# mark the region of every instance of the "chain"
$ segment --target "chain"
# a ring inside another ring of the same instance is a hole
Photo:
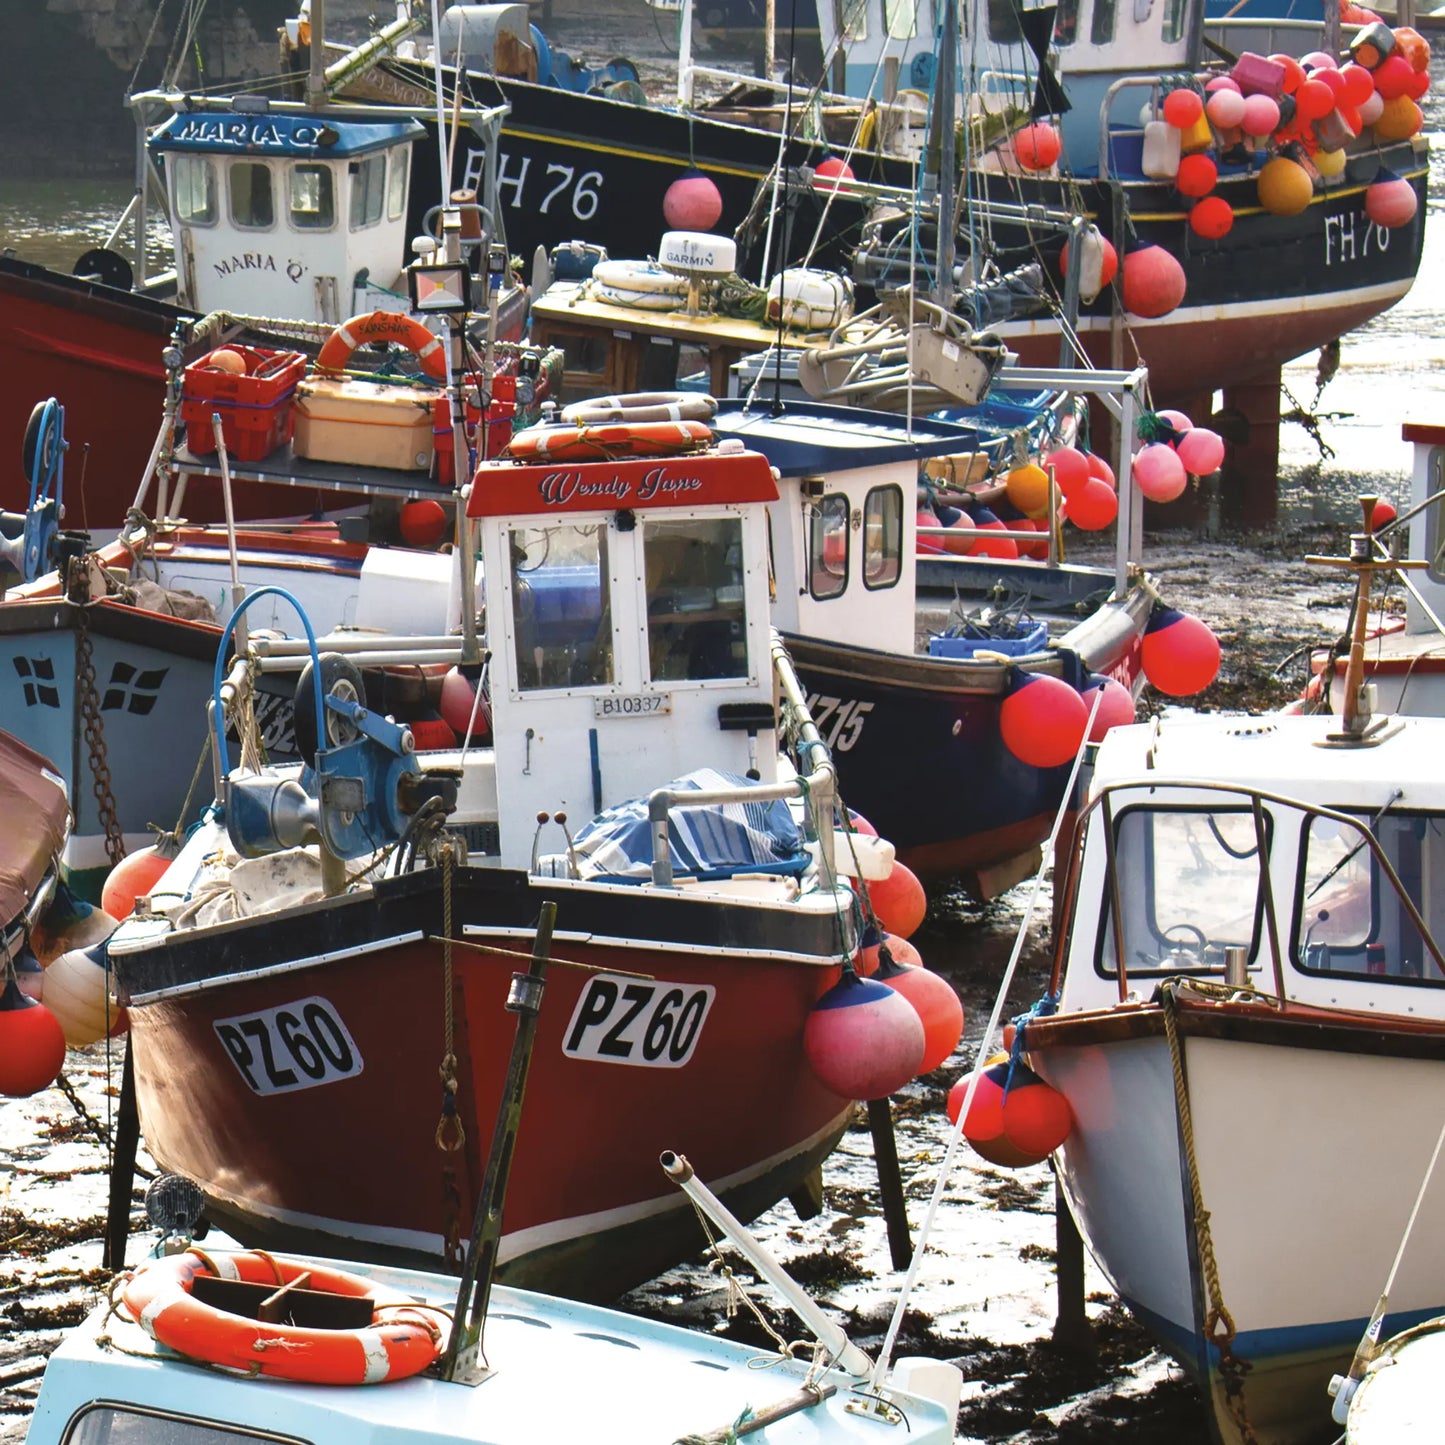
[[[1251,1366],[1234,1355],[1232,1348],[1236,1325],[1224,1303],[1212,1241],[1209,1212],[1205,1209],[1199,1179],[1192,1120],[1178,1030],[1176,989],[1172,980],[1162,987],[1162,1010],[1170,1051],[1176,1104],[1188,1168],[1198,1254],[1207,1289],[1209,1308],[1204,1327],[1207,1349],[1212,1344],[1219,1353],[1218,1371],[1224,1390],[1224,1405],[1244,1445],[1256,1445],[1256,1438],[1248,1417],[1244,1395],[1245,1378]]]
[[[444,1050],[439,1072],[443,1092],[441,1113],[435,1133],[436,1146],[443,1154],[442,1177],[442,1215],[445,1258],[458,1270],[465,1261],[461,1240],[461,1195],[458,1176],[458,1156],[465,1142],[465,1130],[457,1109],[458,1069],[454,1039],[454,981],[452,936],[454,855],[448,839],[438,840],[445,845],[439,857],[442,874],[443,931],[442,938],[444,1005]]]
[[[93,776],[92,789],[97,802],[97,812],[104,834],[106,852],[113,867],[127,855],[112,788],[107,751],[96,688],[96,679],[89,628],[89,608],[81,604],[78,609],[76,632],[76,660],[83,725]]]

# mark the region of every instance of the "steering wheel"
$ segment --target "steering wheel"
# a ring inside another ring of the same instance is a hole
[[[1202,965],[1208,946],[1207,935],[1199,928],[1191,923],[1181,922],[1170,925],[1164,930],[1160,939],[1170,946],[1171,956],[1177,957],[1183,954],[1190,954]],[[1179,933],[1188,935],[1188,942],[1172,941],[1170,934]]]

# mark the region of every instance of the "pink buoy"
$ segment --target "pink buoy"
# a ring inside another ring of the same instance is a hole
[[[64,1064],[67,1043],[59,1022],[45,1005],[26,996],[12,977],[0,994],[0,1094],[12,1097],[27,1097],[48,1087],[57,1079]]]
[[[1032,673],[1018,670],[1000,707],[999,729],[1001,738],[1011,754],[1028,766],[1042,768],[1061,766],[1072,762],[1083,742],[1087,723],[1087,712],[1080,696],[1068,683],[1043,673]]]
[[[1219,129],[1230,129],[1242,125],[1245,112],[1245,99],[1237,89],[1221,88],[1208,95],[1205,109],[1210,122]]]
[[[707,232],[720,220],[723,208],[722,197],[715,183],[696,169],[690,169],[669,185],[663,200],[664,219],[671,229]]]
[[[1206,95],[1211,95],[1227,89],[1237,94],[1242,93],[1239,83],[1230,75],[1219,75],[1210,79],[1205,86]]]
[[[1044,456],[1042,462],[1044,469],[1052,471],[1054,481],[1063,496],[1070,497],[1085,486],[1090,476],[1087,455],[1073,447],[1066,446],[1055,449]]]
[[[848,972],[815,1003],[804,1026],[804,1051],[811,1067],[823,1086],[842,1097],[867,1100],[888,1097],[917,1075],[924,1056],[925,1044],[924,1026],[917,1011],[902,994],[880,983]]]
[[[1058,161],[1062,150],[1061,140],[1057,128],[1045,122],[1036,122],[1017,131],[1011,140],[1015,159],[1022,169],[1033,171],[1047,170]]]
[[[1225,458],[1225,443],[1217,433],[1207,428],[1197,427],[1188,431],[1176,445],[1177,456],[1187,472],[1197,476],[1208,475],[1219,469]]]
[[[1093,720],[1088,736],[1090,742],[1099,742],[1111,728],[1134,723],[1136,712],[1134,698],[1129,689],[1117,680],[1098,674],[1090,674],[1081,693],[1086,709],[1092,712]],[[1093,711],[1095,706],[1095,695],[1100,694],[1097,711]]]
[[[1380,120],[1385,108],[1385,98],[1372,89],[1371,94],[1358,104],[1358,112],[1363,125],[1373,125]]]
[[[947,1060],[957,1046],[963,1030],[964,1014],[962,1002],[956,990],[940,976],[921,966],[906,966],[894,961],[882,963],[876,976],[878,981],[893,989],[907,1000],[917,1012],[924,1029],[925,1046],[918,1073],[929,1073]]]
[[[1162,443],[1150,443],[1134,455],[1132,466],[1134,477],[1141,493],[1151,500],[1162,503],[1176,500],[1187,487],[1187,473],[1174,448]]]
[[[1123,297],[1126,310],[1140,317],[1157,318],[1169,314],[1183,301],[1186,289],[1186,279],[1182,266],[1172,254],[1159,246],[1150,245],[1128,253],[1123,261]]]
[[[1197,618],[1171,608],[1160,607],[1150,617],[1142,643],[1142,665],[1147,680],[1158,691],[1173,697],[1192,696],[1210,685],[1218,674],[1221,658],[1220,643],[1209,627]]]
[[[1271,135],[1280,125],[1281,115],[1279,105],[1272,97],[1262,94],[1245,96],[1245,108],[1242,119],[1242,128],[1247,135],[1257,137]]]
[[[878,924],[885,932],[906,939],[916,931],[927,913],[927,897],[919,878],[903,863],[895,861],[886,877],[867,881],[863,885]]]
[[[1393,229],[1407,224],[1414,219],[1418,208],[1416,192],[1411,184],[1388,170],[1382,169],[1365,193],[1364,205],[1367,216],[1377,225],[1385,229]]]
[[[1177,432],[1186,432],[1193,427],[1193,422],[1188,415],[1176,409],[1161,409],[1155,414],[1168,423],[1171,428]]]
[[[1118,515],[1118,497],[1114,489],[1101,479],[1089,477],[1084,486],[1070,497],[1070,521],[1081,530],[1098,531],[1112,525]]]

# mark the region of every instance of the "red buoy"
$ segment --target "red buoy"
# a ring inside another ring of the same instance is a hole
[[[895,958],[892,963],[881,965],[876,979],[906,998],[918,1013],[924,1030],[925,1046],[918,1073],[929,1073],[946,1061],[956,1048],[963,1031],[964,1015],[962,1002],[954,988],[940,976],[921,966],[902,966]]]
[[[865,932],[860,951],[854,961],[855,968],[864,978],[876,975],[880,962],[880,950],[885,944],[894,963],[901,967],[923,967],[922,957],[912,943],[896,934],[880,933],[870,927]]]
[[[1146,679],[1159,691],[1173,697],[1191,696],[1209,686],[1218,674],[1221,657],[1220,643],[1206,624],[1191,615],[1166,607],[1156,609],[1149,619],[1142,645],[1142,664]]]
[[[469,728],[474,738],[489,734],[491,726],[490,706],[484,695],[478,703],[476,685],[455,665],[447,672],[442,681],[438,710],[445,721],[459,738],[466,738]]]
[[[877,982],[846,971],[840,982],[828,990],[812,1008],[804,1028],[804,1050],[814,1073],[825,1087],[844,1098],[865,1099],[883,1098],[895,1092],[917,1074],[924,1055],[925,1041],[923,1024],[916,1009],[901,994]]]
[[[1059,766],[1072,762],[1083,742],[1088,713],[1080,696],[1068,683],[1046,674],[1018,671],[1000,707],[1000,735],[1005,745],[1014,756],[1029,766],[1043,768]]]
[[[1089,477],[1084,486],[1070,497],[1070,520],[1081,530],[1096,531],[1112,525],[1118,514],[1118,497],[1114,489],[1098,478]]]
[[[1103,691],[1088,734],[1091,742],[1099,742],[1112,727],[1132,724],[1135,719],[1135,702],[1130,690],[1115,679],[1098,674],[1090,674],[1081,693],[1086,709],[1094,710],[1096,692]]]
[[[964,1134],[975,1151],[990,1162],[1006,1168],[1026,1167],[1041,1162],[1065,1141],[1073,1123],[1067,1100],[1020,1062],[1014,1065],[1011,1083],[1008,1055],[998,1053],[985,1062],[964,1127]],[[951,1088],[947,1102],[948,1117],[956,1124],[972,1075],[965,1075]]]
[[[1214,188],[1218,178],[1218,169],[1215,161],[1205,154],[1192,154],[1182,157],[1175,179],[1176,188],[1181,195],[1193,198],[1205,198]],[[1243,108],[1242,97],[1239,101],[1241,115]]]
[[[1204,102],[1201,96],[1191,89],[1181,88],[1172,91],[1164,98],[1161,109],[1163,118],[1167,123],[1181,130],[1187,130],[1199,120],[1204,111]]]
[[[1071,497],[1085,486],[1090,478],[1089,459],[1082,451],[1070,446],[1065,446],[1054,449],[1043,457],[1043,466],[1053,472],[1053,479],[1063,496]]]
[[[707,232],[720,220],[723,209],[723,201],[717,186],[711,179],[695,168],[691,168],[669,185],[663,200],[664,219],[670,229]]]
[[[446,536],[450,526],[450,519],[446,510],[433,498],[409,500],[401,509],[399,528],[403,542],[409,547],[420,549],[435,548]]]
[[[59,1075],[64,1063],[67,1042],[60,1025],[45,1005],[25,996],[12,976],[0,996],[0,1094],[12,1097],[26,1097],[50,1086]]]
[[[1036,122],[1022,128],[1013,137],[1012,144],[1015,158],[1022,169],[1033,171],[1046,170],[1058,161],[1062,150],[1061,138],[1056,128],[1045,122]]]
[[[1223,440],[1216,432],[1204,427],[1193,427],[1181,437],[1175,448],[1178,458],[1187,473],[1199,476],[1206,476],[1219,469],[1225,458],[1225,445]]]
[[[1127,253],[1123,263],[1123,297],[1126,310],[1140,317],[1157,318],[1172,312],[1184,299],[1186,288],[1185,274],[1178,260],[1162,247],[1152,244]]]
[[[1189,214],[1189,226],[1194,233],[1205,239],[1220,239],[1229,233],[1234,223],[1234,212],[1228,201],[1218,196],[1209,195],[1198,201]]]
[[[896,861],[885,878],[867,881],[863,884],[879,925],[885,932],[906,939],[913,934],[926,916],[927,898],[920,880],[906,865]]]
[[[1398,512],[1394,505],[1386,499],[1381,498],[1377,500],[1372,513],[1371,526],[1371,531],[1378,531],[1397,518]]]
[[[1114,471],[1108,462],[1102,457],[1096,454],[1090,453],[1086,457],[1087,470],[1090,476],[1103,481],[1113,488],[1117,489],[1117,483]]]

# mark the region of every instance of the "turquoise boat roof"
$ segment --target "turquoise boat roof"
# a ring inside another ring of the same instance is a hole
[[[257,114],[233,112],[176,113],[149,136],[148,147],[154,151],[174,151],[312,158],[351,157],[415,140],[426,132],[416,120],[381,123],[362,123],[323,119],[310,115]]]

